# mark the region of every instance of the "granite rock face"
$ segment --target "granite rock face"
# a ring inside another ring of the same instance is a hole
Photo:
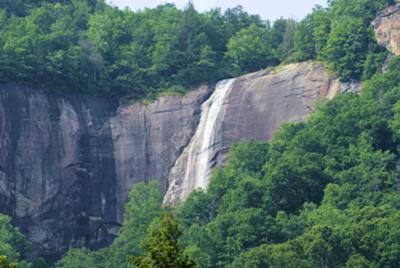
[[[117,190],[117,220],[122,223],[123,211],[123,206],[132,187],[136,183],[142,181],[148,181],[154,179],[160,180],[163,193],[167,188],[167,182],[168,173],[178,157],[188,144],[196,129],[198,124],[201,110],[201,105],[211,94],[212,88],[208,86],[204,86],[182,97],[173,96],[171,97],[163,97],[151,104],[145,106],[137,104],[119,107],[117,115],[110,119],[110,123],[113,141],[115,169],[117,180],[115,186]]]
[[[88,244],[104,243],[108,239],[103,224],[115,222],[116,194],[114,183],[116,179],[113,158],[113,144],[110,128],[105,124],[113,107],[106,102],[93,98],[63,97],[41,91],[15,85],[1,85],[0,90],[0,161],[1,165],[0,188],[0,211],[12,216],[14,221],[34,244],[33,248],[51,259],[53,254],[57,255],[71,243],[86,240]]]
[[[399,56],[400,54],[400,1],[396,1],[398,4],[390,6],[379,13],[378,17],[374,20],[373,24],[375,31],[376,38],[378,42],[378,44],[386,48],[394,54],[394,55]]]
[[[95,248],[107,245],[112,241],[122,221],[123,205],[127,199],[128,193],[134,183],[157,178],[163,182],[162,189],[166,191],[166,178],[170,168],[189,141],[197,125],[201,104],[210,94],[210,87],[203,87],[183,97],[173,96],[163,98],[147,106],[139,103],[117,107],[105,99],[82,96],[64,96],[15,85],[0,85],[0,212],[12,215],[14,222],[33,243],[34,254],[43,256],[52,262],[71,246],[84,246]]]
[[[235,142],[253,139],[260,140],[270,140],[273,134],[282,123],[304,121],[312,110],[315,100],[334,97],[336,94],[347,91],[358,91],[359,84],[344,84],[329,75],[322,64],[317,64],[309,62],[281,66],[273,71],[263,71],[243,76],[235,79],[224,81],[218,85],[216,91],[210,98],[211,102],[203,105],[199,128],[188,147],[178,159],[169,176],[169,188],[165,197],[165,202],[174,204],[185,198],[193,190],[197,188],[206,188],[212,167],[225,162],[229,146]],[[210,126],[202,122],[210,119],[215,119]],[[206,134],[208,128],[213,128],[212,137]],[[213,108],[214,104],[221,105],[218,109]],[[214,111],[214,115],[209,114]],[[206,170],[202,171],[205,166]]]
[[[326,71],[323,64],[318,64],[311,62],[306,62],[287,65],[270,72],[266,71],[247,75],[237,78],[226,100],[225,110],[225,114],[221,128],[222,144],[220,152],[217,153],[216,162],[221,163],[225,161],[227,149],[231,143],[236,141],[253,139],[258,140],[270,140],[277,129],[284,123],[305,121],[313,109],[315,101],[326,98],[331,99],[338,94],[346,92],[357,92],[361,89],[359,83],[342,83],[337,79],[329,75]]]

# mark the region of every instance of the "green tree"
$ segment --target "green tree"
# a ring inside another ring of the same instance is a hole
[[[83,248],[81,249],[70,249],[64,257],[59,261],[55,264],[55,267],[60,268],[77,268],[94,267],[98,267],[93,255],[88,249]]]
[[[16,268],[17,266],[17,264],[13,262],[9,263],[7,257],[5,256],[0,256],[0,268]]]
[[[268,40],[268,35],[266,29],[256,25],[255,23],[240,31],[228,41],[226,56],[232,63],[233,69],[235,74],[246,72],[256,71],[276,63],[273,57],[272,49]]]
[[[18,262],[27,254],[30,249],[31,245],[17,228],[15,228],[11,225],[11,221],[10,217],[0,214],[0,256],[6,256],[9,262]]]
[[[277,19],[274,23],[270,31],[270,40],[276,59],[280,62],[287,60],[292,51],[294,47],[294,37],[296,29],[296,22],[291,19]]]
[[[294,35],[294,52],[292,56],[294,60],[301,61],[315,59],[324,59],[324,54],[323,50],[326,46],[330,31],[331,25],[331,17],[328,11],[321,7],[318,6],[313,9],[313,12],[300,22],[297,26],[296,31]]]
[[[132,263],[137,267],[173,267],[182,268],[197,267],[197,265],[184,254],[182,249],[181,249],[178,241],[181,234],[177,221],[171,213],[166,213],[152,223],[149,228],[149,235],[142,241],[142,246],[147,252],[146,256],[138,257],[131,257]]]
[[[365,28],[363,20],[359,18],[349,17],[344,17],[339,21],[335,21],[332,26],[332,30],[329,37],[324,53],[328,61],[328,66],[340,76],[343,80],[347,81],[361,77],[366,56],[366,51],[368,51],[368,38],[369,34],[368,29]]]
[[[142,183],[136,184],[130,193],[128,202],[125,206],[124,222],[118,236],[110,247],[112,254],[105,262],[109,262],[111,266],[126,267],[127,263],[127,256],[132,255],[139,255],[143,253],[143,251],[140,247],[140,242],[145,238],[148,233],[148,227],[152,221],[159,217],[169,208],[164,208],[161,206],[162,200],[162,195],[160,189],[160,185],[158,181],[153,181],[148,184]]]

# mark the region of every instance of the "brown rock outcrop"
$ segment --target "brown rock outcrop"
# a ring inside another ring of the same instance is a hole
[[[379,13],[378,17],[374,20],[373,24],[375,31],[375,33],[378,44],[386,48],[390,51],[397,56],[400,55],[400,4],[395,4],[397,5],[390,6]]]

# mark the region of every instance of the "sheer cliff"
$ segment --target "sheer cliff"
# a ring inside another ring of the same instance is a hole
[[[0,93],[0,211],[12,216],[15,222],[34,244],[34,250],[50,259],[55,258],[70,246],[84,245],[92,247],[101,247],[111,242],[122,219],[123,205],[134,182],[159,178],[166,190],[166,178],[170,167],[189,141],[197,124],[200,111],[200,104],[210,95],[210,88],[205,86],[182,97],[165,97],[149,105],[135,104],[115,107],[106,99],[81,96],[63,96],[16,85],[1,85]]]
[[[272,71],[263,71],[247,75],[234,79],[220,82],[216,87],[215,92],[207,102],[203,104],[200,122],[196,134],[187,148],[178,159],[169,176],[169,188],[165,198],[165,202],[174,203],[185,198],[191,191],[197,188],[206,188],[211,169],[217,163],[222,164],[226,159],[226,154],[230,145],[234,142],[253,139],[260,140],[269,140],[274,132],[282,123],[303,121],[313,109],[314,101],[323,98],[331,98],[340,92],[349,91],[357,91],[358,84],[344,84],[329,76],[322,65],[308,62],[284,66]]]
[[[322,64],[306,62],[255,73],[218,83],[215,87],[203,86],[184,96],[173,96],[163,97],[149,105],[138,103],[118,106],[111,103],[105,98],[61,95],[14,84],[0,85],[0,212],[10,214],[16,223],[34,244],[34,251],[50,260],[56,258],[70,246],[100,247],[110,243],[115,235],[122,220],[124,203],[132,186],[137,182],[158,179],[166,193],[165,202],[175,203],[182,199],[194,188],[206,188],[211,168],[218,163],[225,162],[227,149],[233,142],[251,139],[268,140],[282,123],[305,120],[313,107],[314,100],[332,97],[342,91],[357,90],[356,85],[342,84],[326,72]]]

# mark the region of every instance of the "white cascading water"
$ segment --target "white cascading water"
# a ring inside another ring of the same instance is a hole
[[[185,199],[194,189],[206,189],[208,185],[212,165],[211,161],[215,155],[215,151],[216,137],[221,126],[223,117],[223,108],[226,98],[229,94],[235,79],[225,80],[218,83],[214,92],[208,100],[204,102],[201,108],[201,115],[198,127],[191,141],[177,161],[170,173],[169,181],[170,185],[165,198],[165,203],[175,203],[176,201]]]
[[[220,121],[220,116],[222,111],[225,98],[232,84],[233,80],[224,80],[218,84],[214,93],[202,106],[202,112],[198,128],[188,149],[188,157],[186,170],[183,184],[195,189],[198,188],[205,189],[208,185],[208,178],[210,175],[210,157],[211,151],[214,145],[216,131],[219,129],[217,125]]]

